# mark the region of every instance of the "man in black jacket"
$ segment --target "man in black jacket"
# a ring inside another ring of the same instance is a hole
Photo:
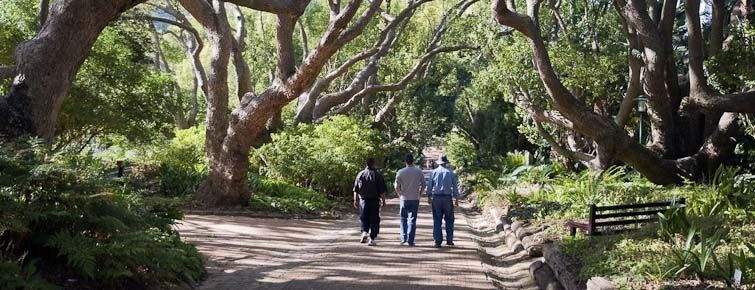
[[[361,231],[360,243],[367,242],[369,234],[369,241],[368,245],[375,246],[380,227],[380,208],[385,205],[385,196],[387,189],[383,176],[374,167],[375,160],[369,157],[366,162],[367,167],[357,175],[353,188],[354,196],[353,206],[360,209]]]

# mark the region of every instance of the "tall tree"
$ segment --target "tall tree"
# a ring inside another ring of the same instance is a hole
[[[207,114],[207,151],[210,167],[209,177],[199,186],[198,197],[210,206],[247,204],[249,197],[247,183],[248,157],[251,145],[264,131],[266,122],[286,104],[297,97],[312,86],[320,72],[334,54],[347,43],[360,35],[372,18],[378,11],[382,1],[372,1],[357,18],[357,13],[363,1],[353,0],[341,7],[339,1],[330,1],[331,17],[328,26],[317,45],[303,62],[297,66],[294,50],[293,36],[297,19],[303,12],[309,1],[289,1],[291,5],[280,6],[277,0],[260,6],[258,1],[228,1],[239,5],[276,14],[278,19],[277,30],[277,67],[274,83],[258,95],[251,93],[244,94],[239,106],[229,116],[227,70],[233,39],[230,28],[225,18],[225,8],[221,1],[213,1],[209,3],[197,0],[181,0],[180,2],[207,31],[210,45],[212,50],[208,83],[209,92]]]
[[[24,96],[10,95],[0,104],[5,106],[2,110],[11,111],[13,115],[26,116],[32,121],[32,127],[20,129],[5,125],[0,130],[0,135],[14,135],[18,133],[27,133],[50,139],[54,138],[55,124],[65,96],[77,72],[89,54],[92,46],[100,33],[107,25],[125,11],[145,0],[118,0],[108,1],[86,0],[72,0],[68,1],[53,1],[43,26],[35,38],[20,44],[16,48],[13,65],[5,68],[5,73],[1,76],[23,75],[23,81],[15,84],[27,86]],[[17,106],[13,104],[28,102],[29,106]]]
[[[676,0],[665,0],[660,11],[655,7],[649,7],[645,0],[615,0],[614,5],[623,22],[630,47],[637,47],[642,59],[641,76],[628,78],[633,84],[626,86],[634,89],[641,84],[643,93],[647,95],[651,127],[651,143],[647,146],[639,143],[628,135],[615,121],[592,110],[566,87],[552,65],[547,46],[541,35],[540,10],[541,0],[527,0],[526,13],[518,13],[515,7],[502,0],[495,0],[492,6],[493,14],[498,23],[511,27],[522,34],[527,40],[532,53],[532,62],[550,98],[550,102],[566,122],[551,122],[562,126],[566,126],[594,141],[601,149],[597,155],[578,157],[584,159],[615,157],[633,167],[654,182],[662,184],[679,183],[684,178],[699,178],[707,169],[720,163],[733,149],[732,137],[736,130],[737,113],[750,113],[754,111],[755,91],[726,95],[712,89],[704,73],[703,62],[708,56],[703,52],[705,39],[702,33],[699,10],[700,0],[685,0],[684,5],[678,7]],[[683,7],[688,34],[687,47],[689,51],[688,62],[689,93],[684,97],[676,79],[677,71],[671,64],[673,55],[671,51],[676,11]],[[713,126],[701,126],[697,123],[684,123],[698,119]],[[723,25],[715,25],[714,35],[722,33]],[[725,11],[713,12],[714,17],[724,17]],[[723,37],[714,36],[714,42]],[[714,5],[713,10],[722,8]],[[713,18],[713,23],[720,21]],[[695,140],[698,135],[703,137]]]

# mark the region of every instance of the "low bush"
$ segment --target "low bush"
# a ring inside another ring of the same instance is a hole
[[[253,194],[251,195],[250,205],[252,209],[274,210],[286,213],[319,213],[328,209],[332,208],[333,204],[325,194],[309,189],[303,188],[278,180],[269,179],[252,175],[250,179],[250,183]]]
[[[98,163],[87,156],[48,155],[41,146],[31,147],[15,144],[4,144],[0,149],[0,245],[0,289],[34,289],[63,284],[67,287],[120,288],[161,288],[188,285],[198,280],[203,272],[201,256],[193,246],[183,243],[171,226],[174,220],[181,217],[174,200],[156,197],[146,198],[134,193],[116,179],[105,178],[102,169],[81,165]]]
[[[478,151],[470,141],[459,133],[452,133],[447,135],[444,141],[446,153],[448,157],[455,165],[458,173],[470,172],[477,171],[481,165],[481,158],[478,154]]]
[[[186,196],[194,193],[200,182],[206,177],[208,170],[208,162],[205,155],[205,130],[203,126],[198,126],[187,129],[175,131],[175,136],[165,147],[156,149],[155,159],[158,167],[157,172],[160,183],[160,191],[162,195],[172,197]]]
[[[355,175],[363,169],[365,159],[369,157],[380,159],[378,132],[366,125],[346,116],[336,116],[316,125],[301,125],[297,127],[289,128],[272,136],[272,142],[264,145],[253,153],[253,168],[257,171],[253,173],[288,182],[295,185],[338,196],[346,196],[350,194]]]

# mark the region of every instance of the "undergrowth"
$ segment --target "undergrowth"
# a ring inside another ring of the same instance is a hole
[[[23,289],[56,288],[64,284],[68,288],[158,288],[187,287],[197,281],[203,273],[202,258],[194,247],[183,242],[172,227],[174,220],[182,218],[172,198],[144,197],[134,192],[117,178],[107,178],[101,162],[91,157],[68,153],[51,154],[39,143],[33,141],[28,144],[4,144],[0,149],[0,270],[0,289]]]
[[[634,171],[624,167],[615,167],[599,172],[592,171],[568,172],[555,165],[547,163],[531,164],[524,162],[518,166],[501,171],[481,171],[465,177],[467,184],[473,186],[479,207],[494,205],[508,207],[510,217],[558,226],[567,220],[587,220],[589,204],[604,205],[626,204],[686,198],[686,209],[660,214],[658,223],[624,234],[586,238],[580,235],[575,238],[568,237],[568,232],[558,227],[547,231],[561,237],[557,243],[563,250],[581,261],[580,277],[585,280],[595,276],[608,277],[622,288],[631,289],[647,287],[647,283],[662,285],[675,280],[696,280],[700,283],[734,287],[734,270],[742,270],[742,283],[755,287],[755,193],[755,175],[741,174],[736,168],[721,167],[707,184],[687,183],[681,186],[665,187],[653,184]],[[522,158],[509,158],[514,162]]]

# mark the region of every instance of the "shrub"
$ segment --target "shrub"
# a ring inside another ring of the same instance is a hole
[[[75,166],[67,161],[79,159],[55,155],[51,161],[39,157],[47,155],[38,148],[13,148],[9,146],[0,148],[0,241],[0,266],[10,272],[11,278],[0,273],[0,288],[19,287],[37,288],[34,285],[46,285],[45,280],[56,284],[71,279],[96,288],[128,288],[167,287],[196,282],[203,271],[201,257],[193,246],[183,243],[171,226],[175,218],[181,217],[171,200],[162,198],[142,198],[114,180],[106,179],[99,168]]]
[[[251,188],[253,192],[250,202],[250,206],[254,209],[258,209],[275,210],[288,213],[316,213],[330,208],[334,205],[323,193],[289,184],[284,181],[269,179],[261,177],[253,176],[250,179]]]
[[[456,165],[459,173],[472,172],[480,166],[480,157],[474,145],[459,133],[452,133],[447,135],[444,141],[446,153],[450,161]]]
[[[252,153],[260,174],[274,179],[283,180],[301,187],[308,187],[318,191],[336,195],[350,194],[355,174],[363,168],[365,158],[374,157],[379,160],[378,132],[366,125],[346,116],[336,116],[316,125],[303,125],[285,130],[272,136],[272,141]]]
[[[204,127],[199,126],[183,130],[176,130],[174,138],[163,148],[157,150],[156,158],[158,163],[158,172],[160,184],[160,190],[163,195],[170,197],[186,196],[194,193],[200,182],[206,177],[208,170],[208,162],[205,155],[205,131]]]

